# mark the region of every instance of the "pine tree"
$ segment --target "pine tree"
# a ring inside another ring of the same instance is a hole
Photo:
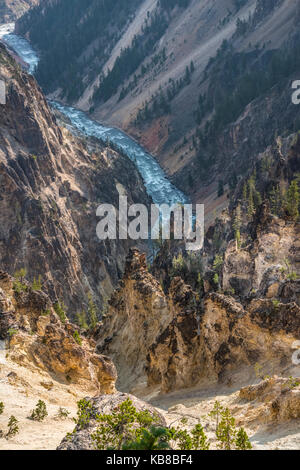
[[[232,450],[236,441],[237,430],[236,430],[234,417],[231,415],[230,411],[227,407],[221,414],[222,418],[218,426],[216,431],[216,435],[218,442],[218,448],[225,450]]]
[[[273,186],[272,191],[271,189],[269,197],[271,213],[277,216],[279,216],[281,211],[282,205],[282,197],[279,185],[275,185],[277,186]]]
[[[92,295],[90,292],[88,295],[88,310],[90,326],[93,330],[95,328],[98,322],[97,311],[97,309],[92,297]]]
[[[242,224],[241,206],[239,205],[238,205],[235,212],[235,215],[233,224],[233,228],[235,233],[235,237],[238,249],[240,248],[241,240],[241,236],[240,231]]]
[[[252,217],[255,211],[254,201],[253,188],[252,184],[249,184],[248,199],[248,206],[247,213],[249,218],[253,218]]]
[[[219,421],[221,413],[224,411],[224,408],[219,401],[216,401],[214,405],[214,406],[213,410],[209,413],[209,416],[215,418],[216,420],[216,433],[219,425]]]
[[[297,179],[296,179],[291,182],[291,183],[287,192],[286,201],[286,207],[288,215],[290,216],[292,220],[296,221],[299,217],[299,205],[300,199],[299,188]]]
[[[86,330],[88,329],[88,326],[86,312],[84,311],[80,312],[82,313],[78,312],[76,315],[77,324],[78,324],[81,329]]]
[[[248,436],[244,428],[240,428],[237,434],[236,443],[235,441],[236,448],[237,450],[241,450],[243,451],[252,449],[252,446]]]

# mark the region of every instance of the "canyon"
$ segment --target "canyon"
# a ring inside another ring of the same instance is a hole
[[[93,29],[90,15],[82,27],[82,36],[75,59],[76,89],[71,94],[71,57],[59,66],[55,77],[49,82],[47,72],[58,48],[63,56],[66,47],[72,48],[77,18],[73,20],[65,43],[51,13],[51,5],[33,11],[17,22],[17,31],[29,38],[41,54],[38,77],[46,92],[68,104],[72,104],[90,113],[92,117],[107,125],[120,127],[138,140],[149,151],[154,154],[175,185],[195,201],[206,203],[208,218],[213,211],[222,212],[226,200],[217,197],[220,179],[227,190],[234,173],[238,177],[244,176],[252,162],[253,155],[263,151],[275,136],[298,130],[299,126],[297,110],[290,100],[291,92],[290,83],[299,75],[299,64],[293,60],[294,68],[281,64],[281,72],[275,72],[276,64],[297,52],[299,45],[297,26],[300,10],[300,2],[280,1],[209,1],[165,2],[145,0],[137,8],[134,1],[128,4],[134,13],[129,18],[129,24],[120,23],[119,35],[113,34],[103,50],[99,45],[103,39]],[[40,37],[37,30],[47,27],[59,34],[54,48],[50,39]],[[225,102],[240,89],[243,96],[238,96],[234,102]],[[96,0],[88,8],[96,15],[98,11]],[[112,29],[121,20],[116,13]],[[57,11],[63,13],[64,5],[58,2]],[[235,110],[232,116],[227,116],[227,109]],[[135,38],[139,38],[140,46],[136,45]],[[94,31],[87,34],[88,27]],[[276,76],[270,79],[273,70]],[[256,85],[266,82],[261,88]],[[109,89],[109,78],[113,84]],[[248,92],[243,92],[248,85]]]
[[[230,65],[240,79],[240,71],[253,68],[257,84],[270,63],[278,71],[276,52],[298,51],[298,2],[275,1],[201,2],[192,1],[130,2],[114,16],[123,27],[111,35],[111,43],[92,74],[83,60],[86,54],[96,61],[91,46],[84,43],[79,62],[74,65],[79,83],[85,73],[83,93],[71,98],[70,89],[62,91],[69,73],[63,66],[59,71],[55,90],[48,89],[42,78],[45,53],[50,59],[56,47],[40,43],[39,29],[53,8],[64,9],[63,1],[34,8],[17,22],[16,30],[0,42],[0,78],[6,82],[6,105],[0,105],[0,400],[5,405],[0,418],[1,431],[11,415],[17,416],[21,432],[9,439],[0,436],[0,449],[93,450],[98,414],[114,413],[127,398],[137,410],[157,417],[159,425],[171,427],[175,421],[189,431],[201,422],[213,450],[218,448],[212,411],[217,401],[229,408],[238,426],[245,428],[254,449],[299,449],[300,397],[299,339],[300,335],[300,270],[299,211],[300,137],[297,123],[299,110],[292,102],[291,78],[296,81],[299,62],[295,59],[292,67],[279,61],[287,70],[262,92],[252,94],[223,127],[202,129],[210,112],[220,117],[218,107],[209,108],[209,100],[224,99],[223,106],[233,109],[237,92],[244,80],[232,82]],[[203,249],[190,253],[182,240],[158,241],[155,247],[141,241],[120,240],[100,242],[96,235],[96,210],[101,202],[118,206],[119,196],[126,194],[130,203],[185,202],[189,200],[206,203],[206,231]],[[150,55],[139,65],[147,70],[131,89],[131,74],[106,102],[97,103],[90,100],[98,76],[97,67],[109,75],[124,47],[130,48],[137,33],[146,31],[145,18],[150,20],[158,7],[164,9],[168,24],[152,54],[166,56],[162,69],[146,68]],[[175,74],[179,78],[189,65],[189,79],[172,102],[172,112],[139,125],[127,121],[153,90]],[[45,402],[49,414],[42,423],[28,419],[38,399]],[[78,400],[88,400],[91,416],[83,427],[78,421]],[[192,154],[197,148],[203,156],[202,163],[215,154],[213,165],[200,170]],[[197,97],[200,124],[195,127],[190,104]],[[72,39],[77,15],[84,6],[78,3],[67,31]],[[53,33],[60,19],[51,19],[49,32]],[[165,133],[169,125],[177,135],[175,140]],[[98,1],[92,0],[89,13],[97,11]],[[130,85],[127,95],[119,101],[119,93]],[[96,52],[101,46],[101,35],[94,44]],[[136,136],[146,149],[123,132]],[[39,57],[31,48],[28,39],[38,48]],[[198,128],[193,151],[188,149]],[[47,100],[38,82],[39,78],[48,95]],[[208,63],[212,50],[217,56]],[[172,152],[185,137],[184,145]],[[251,89],[253,76],[246,85]]]

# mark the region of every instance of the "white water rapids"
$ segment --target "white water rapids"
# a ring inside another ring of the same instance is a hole
[[[117,147],[121,149],[135,164],[143,179],[147,191],[156,205],[167,204],[171,206],[178,203],[183,204],[188,202],[187,197],[168,180],[163,170],[153,156],[146,151],[135,141],[119,129],[102,126],[101,124],[89,118],[87,114],[77,109],[51,101],[51,106],[57,109],[66,116],[77,130],[86,135],[95,137],[105,141],[111,142]],[[13,33],[14,29],[14,23],[0,26],[0,39],[8,45],[28,66],[29,73],[33,74],[38,64],[39,58],[29,42],[25,39]]]

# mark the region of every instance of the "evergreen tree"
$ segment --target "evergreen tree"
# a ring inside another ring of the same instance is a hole
[[[248,436],[244,428],[240,428],[237,434],[236,443],[235,441],[236,448],[237,450],[241,450],[243,451],[252,449],[252,446]]]
[[[286,197],[286,209],[288,214],[291,218],[292,220],[297,221],[299,217],[299,208],[300,196],[299,191],[298,180],[296,179],[291,182],[291,183],[288,189]]]
[[[242,219],[241,208],[240,204],[239,204],[236,209],[233,224],[233,228],[235,233],[235,237],[237,245],[237,248],[240,248],[241,240],[241,236],[240,231],[242,224]]]
[[[97,309],[92,297],[92,295],[90,292],[88,295],[88,306],[89,324],[91,329],[93,329],[97,326],[98,320],[97,313]]]
[[[232,450],[236,441],[237,430],[236,430],[234,417],[231,415],[230,411],[227,407],[221,414],[221,420],[217,428],[216,435],[218,442],[218,448],[225,450]]]
[[[276,185],[271,189],[269,197],[271,213],[277,216],[279,216],[281,212],[282,206],[282,197],[279,185]]]

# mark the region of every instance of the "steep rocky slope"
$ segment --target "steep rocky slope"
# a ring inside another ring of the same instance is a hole
[[[178,277],[173,280],[167,297],[162,291],[156,280],[146,271],[143,256],[133,251],[128,259],[124,279],[120,288],[110,302],[110,310],[104,321],[97,344],[97,350],[111,357],[115,363],[119,374],[118,386],[123,390],[133,390],[140,394],[146,380],[149,387],[158,386],[164,392],[196,386],[206,387],[210,385],[227,382],[231,384],[250,381],[255,377],[255,365],[259,364],[266,373],[290,373],[293,368],[291,361],[292,346],[300,334],[300,306],[288,296],[283,298],[275,292],[275,285],[282,292],[293,291],[297,299],[298,282],[283,281],[279,284],[274,281],[268,266],[264,272],[264,283],[270,283],[269,289],[271,293],[266,300],[257,294],[244,308],[240,299],[226,294],[212,293],[210,287],[202,300],[199,304],[199,294],[195,292]],[[244,252],[236,254],[242,269]],[[283,258],[273,261],[284,263]],[[275,306],[275,300],[279,297],[280,301]],[[159,305],[159,316],[155,313]]]
[[[34,79],[23,72],[6,52],[4,46],[0,46],[1,75],[7,82],[7,96],[6,105],[0,105],[0,177],[1,197],[0,266],[12,274],[20,268],[26,268],[28,280],[41,276],[43,284],[53,299],[63,299],[73,316],[85,306],[90,291],[97,302],[111,293],[122,273],[125,258],[130,242],[111,241],[107,243],[99,241],[96,234],[97,223],[96,210],[100,203],[110,203],[118,207],[119,191],[127,194],[130,202],[148,203],[148,198],[142,181],[133,164],[125,157],[97,141],[88,141],[72,136],[67,129],[58,127],[56,119]]]
[[[73,418],[76,414],[76,402],[87,395],[104,394],[114,394],[117,376],[116,369],[110,359],[95,353],[95,343],[85,335],[81,335],[79,327],[58,316],[53,307],[51,299],[41,289],[33,289],[28,282],[15,279],[1,271],[0,280],[0,402],[4,404],[4,411],[0,417],[0,449],[15,450],[55,449],[67,432],[71,432],[74,426]],[[48,415],[42,422],[29,419],[39,400],[44,400]],[[19,433],[11,439],[4,439],[7,428],[7,422],[12,415],[18,420]]]
[[[119,385],[123,390],[141,390],[147,381],[149,387],[157,386],[163,393],[194,386],[202,387],[216,384],[250,382],[255,376],[255,368],[258,364],[265,374],[292,374],[294,366],[291,360],[292,348],[300,333],[299,278],[299,224],[296,219],[299,212],[299,193],[297,176],[299,168],[300,136],[293,136],[268,149],[261,155],[257,169],[241,182],[232,194],[230,211],[225,211],[222,216],[207,232],[204,250],[194,255],[187,253],[176,255],[172,261],[170,242],[166,243],[169,248],[164,247],[154,262],[152,270],[161,280],[161,286],[147,270],[144,257],[136,251],[130,251],[123,281],[110,302],[110,309],[99,334],[97,349],[101,352],[111,356],[120,372]],[[277,196],[278,208],[274,207],[273,191],[278,187]],[[196,257],[201,257],[203,263],[196,264]],[[188,279],[192,287],[185,283],[183,279]]]
[[[227,201],[222,196],[217,199],[219,179],[224,186],[244,174],[252,164],[253,158],[270,144],[275,134],[283,135],[299,129],[298,109],[291,102],[291,81],[299,76],[299,38],[297,26],[300,10],[299,1],[279,0],[268,2],[261,0],[192,1],[156,2],[145,0],[123,29],[121,36],[110,44],[111,52],[99,66],[93,64],[92,71],[83,59],[78,70],[83,92],[75,94],[71,100],[101,121],[121,127],[140,140],[158,159],[180,188],[191,194],[194,200],[205,202],[208,214],[225,207]],[[49,68],[49,57],[56,55],[50,40],[46,45],[37,31],[49,21],[53,30],[59,26],[46,7],[42,14],[28,15],[17,26],[19,32],[27,34],[42,53],[40,68],[42,83],[46,90],[61,95],[62,80],[51,87],[53,82],[42,81]],[[79,57],[85,57],[93,46],[82,37]],[[75,17],[70,28],[70,41],[76,24]],[[95,4],[91,7],[97,12],[101,8]],[[88,15],[85,20],[88,24],[90,20]]]
[[[66,384],[74,383],[90,392],[99,392],[103,394],[114,394],[117,375],[112,361],[105,357],[94,354],[92,342],[85,338],[81,338],[76,325],[70,323],[66,318],[62,318],[57,315],[48,296],[40,290],[35,290],[27,283],[23,283],[22,288],[18,282],[2,271],[0,277],[0,337],[1,341],[6,340],[8,344],[6,359],[18,364],[23,367],[37,373],[43,371],[57,381],[61,381]]]
[[[29,9],[34,6],[36,6],[39,2],[39,0],[0,0],[0,24],[5,23],[11,22],[20,17]]]

